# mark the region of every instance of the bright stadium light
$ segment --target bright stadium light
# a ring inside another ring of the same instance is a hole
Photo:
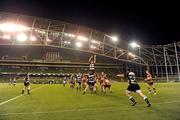
[[[130,52],[127,54],[132,57],[135,57],[135,55]]]
[[[32,41],[36,41],[36,37],[35,36],[31,36],[30,39]]]
[[[82,48],[82,43],[81,42],[77,42],[76,45],[76,46],[80,48],[81,46]]]
[[[5,39],[9,39],[8,40],[12,37],[9,35],[3,35],[4,40]]]
[[[92,45],[89,47],[92,49],[96,49],[96,47]]]
[[[77,39],[83,41],[88,41],[88,38],[87,38],[83,36],[77,36]]]
[[[48,38],[45,40],[48,42],[50,42],[50,39]]]
[[[19,33],[17,36],[17,40],[23,42],[27,40],[27,35],[23,33]]]
[[[112,36],[111,38],[113,42],[117,42],[118,40],[119,39],[115,36]]]
[[[74,38],[76,36],[73,34],[64,33],[65,36],[68,36]]]
[[[110,36],[106,34],[105,36],[109,37],[109,39],[110,37],[113,42],[117,42],[118,41],[118,37],[114,36]]]
[[[65,44],[71,44],[71,42],[69,41],[64,41]]]
[[[100,42],[95,40],[91,40],[91,43],[98,44],[100,44]]]
[[[20,25],[12,23],[4,23],[0,24],[0,31],[7,32],[21,32],[29,30],[29,28],[23,25]]]
[[[133,41],[134,42],[130,43],[130,45],[133,49],[134,48],[140,47],[140,45]]]

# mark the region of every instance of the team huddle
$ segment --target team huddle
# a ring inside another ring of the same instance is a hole
[[[83,94],[86,94],[87,90],[89,89],[91,93],[97,93],[97,89],[98,83],[100,86],[101,92],[105,94],[107,88],[112,94],[111,86],[111,82],[108,78],[106,74],[103,71],[101,74],[97,74],[95,71],[96,55],[92,55],[89,60],[89,73],[87,74],[77,73],[79,74],[72,74],[69,79],[70,79],[69,82],[70,86],[72,89],[76,87],[77,91],[82,91]],[[148,108],[149,106],[150,108],[151,104],[149,100],[143,93],[141,90],[139,85],[136,79],[135,73],[130,69],[128,69],[127,74],[126,72],[125,77],[127,77],[129,85],[128,86],[126,92],[125,92],[127,96],[132,103],[132,106],[135,106],[137,103],[133,97],[131,95],[132,92],[138,93],[144,100],[146,103]],[[146,80],[149,93],[150,93],[153,91],[151,90],[152,88],[155,95],[157,93],[155,88],[153,82],[152,76],[149,71],[146,71],[146,75],[147,75],[145,80]],[[22,94],[24,94],[25,90],[27,89],[28,94],[30,94],[30,85],[29,74],[27,73],[24,79],[24,86],[22,90]],[[64,75],[63,82],[63,86],[66,86],[68,78],[65,76]]]

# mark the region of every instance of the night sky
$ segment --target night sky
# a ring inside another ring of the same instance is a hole
[[[82,25],[96,29],[100,31],[107,32],[108,34],[112,34],[119,35],[119,39],[128,41],[135,40],[140,42],[144,44],[166,44],[180,41],[180,8],[178,3],[160,2],[147,2],[133,0],[131,1],[126,0],[126,2],[118,1],[108,0],[108,2],[95,0],[86,0],[82,1],[72,0],[73,1],[67,0],[65,1],[61,0],[55,1],[52,0],[48,2],[44,0],[45,1],[36,0],[32,0],[28,2],[28,0],[21,1],[13,0],[15,1],[5,0],[0,0],[0,10],[5,12],[9,12],[23,14],[48,18],[63,21],[72,23]]]

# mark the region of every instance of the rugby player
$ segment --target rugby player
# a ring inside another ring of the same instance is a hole
[[[64,88],[67,82],[67,77],[65,75],[63,80],[63,84]]]
[[[95,71],[95,70],[96,56],[97,55],[91,55],[91,57],[89,59],[89,70],[92,71],[93,75]]]
[[[136,78],[135,77],[135,73],[129,70],[128,71],[126,75],[128,79],[129,83],[129,85],[126,91],[126,94],[131,102],[132,102],[132,106],[135,106],[137,103],[133,97],[131,95],[132,92],[135,92],[139,94],[144,100],[147,104],[147,107],[150,107],[151,105],[151,104],[148,99],[142,92],[138,83],[137,82]]]
[[[77,75],[77,82],[76,80],[77,84],[77,91],[80,90],[81,90],[82,77],[82,75],[83,74],[79,73]]]
[[[111,81],[107,79],[107,77],[103,80],[102,87],[104,94],[106,94],[106,89],[107,87],[112,94],[111,85]]]
[[[96,91],[96,87],[94,86],[95,84],[95,80],[94,73],[91,71],[90,70],[88,77],[88,81],[86,87],[83,92],[84,95],[89,87],[91,91],[91,94],[93,92],[98,93]]]
[[[84,91],[87,85],[88,78],[87,75],[83,75],[82,80],[82,87]]]
[[[99,81],[100,85],[102,93],[103,93],[103,83],[106,78],[106,74],[103,72],[102,71]]]
[[[75,76],[72,74],[70,78],[70,87],[73,88],[75,87]]]
[[[13,82],[13,86],[17,85],[16,84],[16,78],[14,76]]]
[[[24,94],[25,90],[27,89],[29,95],[30,93],[30,84],[29,73],[27,73],[24,79],[24,86],[22,90],[22,94]]]
[[[151,93],[151,89],[153,89],[155,95],[156,94],[157,94],[154,84],[152,77],[152,76],[148,70],[146,70],[146,79],[144,80],[146,80],[149,93],[150,94]]]

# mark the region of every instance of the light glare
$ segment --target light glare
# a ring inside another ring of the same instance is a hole
[[[31,36],[30,39],[32,41],[36,41],[36,37],[35,36]]]
[[[141,46],[135,42],[131,42],[133,43],[130,43],[130,46],[134,48],[139,47]]]
[[[17,40],[23,42],[27,40],[27,35],[23,34],[25,33],[21,33],[17,35]]]
[[[80,48],[81,46],[82,48],[82,43],[81,42],[77,42],[76,45],[76,46]]]
[[[12,23],[4,23],[0,24],[0,30],[6,32],[20,32],[29,30],[29,28],[23,25],[20,25]]]
[[[78,36],[77,39],[83,41],[88,41],[88,38],[82,36]]]

